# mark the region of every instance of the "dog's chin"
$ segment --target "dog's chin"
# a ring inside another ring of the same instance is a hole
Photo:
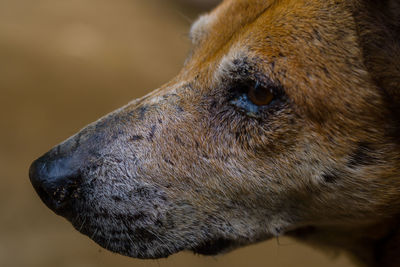
[[[102,235],[84,226],[79,228],[74,224],[75,228],[105,249],[129,257],[143,259],[151,259],[166,258],[176,253],[183,251],[191,251],[196,254],[200,254],[206,256],[213,256],[229,252],[241,246],[239,243],[233,240],[222,238],[212,239],[200,242],[196,245],[192,246],[189,242],[185,245],[181,246],[177,246],[176,244],[165,244],[168,242],[163,242],[163,244],[146,244],[146,242],[132,242],[134,237],[129,238],[129,242],[124,237],[120,240],[116,240],[107,236]]]

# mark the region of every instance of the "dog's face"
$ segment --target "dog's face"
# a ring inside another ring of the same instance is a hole
[[[30,169],[31,181],[44,202],[57,213],[65,217],[79,230],[107,249],[129,256],[143,258],[164,257],[183,249],[203,254],[214,254],[259,241],[307,226],[332,225],[355,225],[372,223],[398,205],[397,196],[398,182],[394,181],[398,159],[392,157],[393,121],[383,94],[374,83],[366,66],[357,28],[349,1],[258,1],[238,0],[225,2],[209,14],[200,18],[192,27],[193,50],[180,74],[165,86],[93,123],[36,161]]]

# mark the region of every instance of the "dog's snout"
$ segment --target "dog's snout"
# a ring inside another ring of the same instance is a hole
[[[29,173],[30,181],[44,203],[55,212],[60,215],[66,216],[70,210],[72,201],[79,196],[79,187],[81,183],[81,178],[80,174],[79,161],[74,160],[70,157],[60,157],[54,156],[54,154],[49,152],[40,158],[34,161],[30,167]]]

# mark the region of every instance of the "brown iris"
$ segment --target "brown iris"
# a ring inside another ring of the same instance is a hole
[[[258,83],[254,86],[250,87],[247,94],[250,101],[254,104],[258,106],[264,106],[270,104],[274,97],[272,93],[269,89],[262,86],[261,87]]]

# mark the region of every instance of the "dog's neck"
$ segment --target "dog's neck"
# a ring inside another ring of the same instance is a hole
[[[395,219],[391,219],[384,222],[370,225],[353,227],[343,226],[329,226],[307,227],[290,232],[288,235],[300,240],[320,249],[325,249],[332,252],[332,248],[338,251],[345,251],[361,266],[375,267],[380,266],[391,267],[400,266],[400,216]]]

